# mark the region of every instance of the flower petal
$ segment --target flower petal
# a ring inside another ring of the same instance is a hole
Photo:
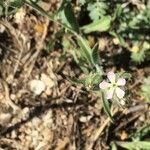
[[[114,88],[110,88],[106,93],[106,99],[112,99],[113,97],[114,92]]]
[[[111,83],[115,83],[116,76],[114,72],[111,71],[107,73],[107,76]]]
[[[117,97],[121,99],[122,98],[124,97],[125,93],[123,90],[117,87],[116,89],[116,93]]]
[[[110,87],[111,84],[107,82],[105,80],[103,81],[99,84],[99,87],[102,89],[108,89],[106,88]]]
[[[123,78],[119,78],[117,82],[117,85],[120,86],[124,86],[126,84],[126,80]]]

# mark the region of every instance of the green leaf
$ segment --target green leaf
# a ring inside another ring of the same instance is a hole
[[[85,85],[85,80],[84,79],[80,80],[82,79],[78,79],[74,77],[72,78],[68,76],[66,76],[67,80],[68,80],[73,84],[81,84]]]
[[[116,142],[117,144],[118,145],[129,150],[137,150],[135,149],[140,150],[138,149],[145,150],[149,150],[150,148],[150,142],[146,141],[138,141],[134,142]]]
[[[146,56],[145,55],[145,51],[144,50],[140,50],[140,51],[136,53],[132,53],[131,56],[131,58],[135,63],[140,64],[143,62]]]
[[[114,141],[113,143],[112,141],[111,146],[111,150],[117,150],[117,147]]]
[[[131,80],[132,75],[130,73],[124,72],[122,73],[121,74],[120,72],[119,77],[124,78],[130,80]]]
[[[97,0],[98,1],[93,0],[95,1],[89,0],[89,2],[87,2],[88,6],[87,4],[87,9],[89,12],[89,16],[91,20],[97,20],[105,15],[109,5],[110,4],[105,2],[104,0],[104,2]]]
[[[84,32],[84,33],[88,33],[97,31],[102,32],[107,31],[110,27],[111,20],[111,16],[105,16],[103,17],[99,20],[93,22],[93,23],[83,26],[82,28]]]
[[[143,139],[145,139],[143,138],[147,135],[149,135],[150,131],[150,124],[146,124],[148,125],[145,125],[141,128],[136,131],[130,135],[130,139],[131,137],[133,140],[134,141],[139,141]]]
[[[55,39],[53,39],[49,41],[46,47],[46,49],[49,53],[50,52],[54,49],[55,42]]]
[[[93,63],[92,54],[92,50],[88,44],[89,43],[85,40],[87,39],[85,39],[80,36],[78,36],[77,39],[78,45],[79,45],[81,50],[82,50],[84,56],[89,64],[90,65],[94,64]]]
[[[0,4],[0,16],[3,15],[3,8]]]
[[[81,59],[82,55],[81,57],[82,53],[81,52],[79,57],[78,54],[79,50],[77,49],[72,49],[74,50],[70,50],[70,52],[72,55],[74,59],[74,60],[81,70],[86,74],[90,73],[89,72],[87,67],[86,66],[85,62],[82,60]]]
[[[70,26],[74,31],[79,32],[79,26],[75,17],[72,6],[71,7],[71,3],[66,3],[65,7],[64,8],[64,13],[67,20]]]
[[[147,101],[150,101],[150,76],[146,78],[145,77],[143,85],[141,87],[142,93]]]
[[[11,2],[11,6],[15,8],[15,7],[19,7],[23,4],[23,0],[15,0]]]
[[[102,80],[101,76],[97,73],[93,73],[93,75],[91,72],[90,74],[86,76],[85,81],[85,85],[88,86],[93,87],[93,85],[98,85],[101,81]]]
[[[142,88],[142,92],[144,96],[147,101],[150,101],[150,85],[143,85]]]
[[[95,65],[98,64],[100,64],[100,58],[99,54],[98,45],[94,46],[92,54],[93,61]]]
[[[92,80],[92,84],[97,84],[97,85],[101,82],[102,78],[100,74],[97,73],[93,75]]]
[[[114,122],[114,120],[112,114],[111,114],[108,100],[105,98],[105,94],[102,90],[101,94],[103,106],[105,112],[112,122]]]
[[[122,46],[125,46],[125,41],[123,37],[119,34],[114,32],[115,31],[110,31],[109,33],[113,36],[119,40],[119,44]]]
[[[115,11],[113,15],[113,19],[111,20],[114,20],[120,17],[122,12],[122,6],[119,4],[117,4]]]

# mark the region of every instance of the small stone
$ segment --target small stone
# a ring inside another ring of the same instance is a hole
[[[10,96],[11,100],[15,100],[16,99],[16,95],[15,94],[11,94]]]
[[[29,86],[30,84],[30,89],[35,95],[39,95],[45,90],[46,86],[44,82],[40,80],[35,80],[37,79],[30,81]]]
[[[83,123],[88,121],[93,117],[89,115],[90,116],[82,116],[79,118],[80,122],[84,122]]]
[[[82,116],[79,118],[80,122],[86,122],[87,121],[87,117],[83,116]]]
[[[145,121],[145,116],[143,115],[142,114],[139,118],[140,121],[143,122]]]
[[[41,123],[41,120],[37,117],[35,117],[32,121],[33,126],[36,126]]]
[[[16,132],[13,130],[11,133],[11,138],[13,138],[13,139],[17,137]]]

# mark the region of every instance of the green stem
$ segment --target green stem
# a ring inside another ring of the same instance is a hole
[[[33,2],[30,0],[25,0],[24,3],[29,6],[31,7],[40,13],[44,16],[48,18],[50,20],[58,24],[69,31],[74,35],[78,37],[79,35],[71,29],[71,28],[64,24],[57,21],[54,17],[49,15],[46,11],[34,2]]]
[[[29,6],[36,10],[37,11],[42,15],[46,17],[50,20],[56,23],[65,29],[66,29],[72,34],[75,36],[78,42],[78,45],[80,41],[80,46],[85,52],[87,61],[88,61],[90,65],[94,65],[93,64],[91,56],[91,52],[92,52],[91,50],[85,41],[82,37],[81,35],[76,32],[71,28],[64,24],[60,22],[56,19],[55,18],[54,16],[51,16],[47,13],[49,12],[47,12],[37,4],[36,3],[31,1],[32,0],[24,0],[24,3]]]

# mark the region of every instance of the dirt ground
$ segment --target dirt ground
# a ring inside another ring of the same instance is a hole
[[[76,76],[82,76],[82,73],[69,54],[62,58],[61,39],[57,40],[53,50],[49,51],[47,49],[47,43],[55,38],[54,35],[60,28],[58,25],[39,15],[29,7],[23,6],[18,12],[6,18],[1,17],[0,22],[0,106],[0,148],[6,150],[33,150],[93,150],[101,150],[110,149],[110,145],[112,141],[124,141],[129,138],[129,135],[144,123],[149,123],[150,113],[149,103],[146,103],[138,93],[143,77],[147,77],[150,73],[149,62],[138,66],[135,66],[128,61],[130,54],[127,52],[119,54],[119,48],[111,46],[109,38],[107,35],[100,39],[106,42],[103,46],[104,51],[100,51],[100,55],[103,56],[105,66],[103,68],[118,70],[116,69],[123,70],[130,72],[133,76],[132,80],[128,82],[128,87],[131,92],[130,101],[133,101],[124,109],[113,107],[112,109],[116,123],[111,123],[104,112],[102,108],[101,100],[97,94],[91,92],[87,92],[83,86],[77,86],[72,84],[67,80],[65,75]],[[52,12],[58,7],[56,2],[44,7]],[[124,58],[127,62],[122,61]]]

